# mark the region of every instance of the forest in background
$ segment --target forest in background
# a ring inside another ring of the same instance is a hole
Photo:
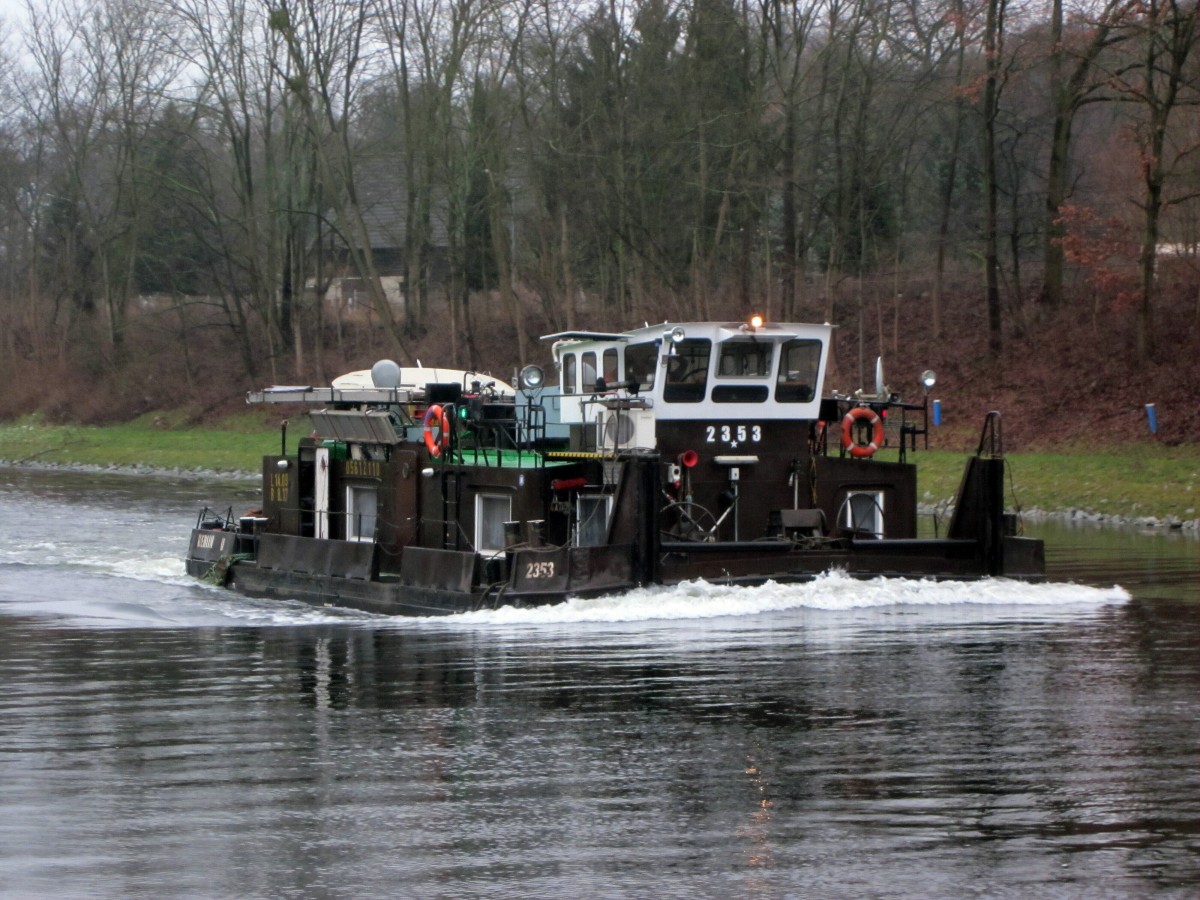
[[[1155,402],[1164,442],[1200,440],[1200,258],[1200,86],[1195,2],[956,0],[708,0],[580,3],[542,0],[53,0],[33,3],[0,33],[0,417],[38,411],[52,421],[105,422],[186,407],[197,421],[227,413],[263,383],[319,383],[382,357],[510,374],[519,362],[547,360],[538,335],[571,328],[619,329],[667,319],[766,317],[838,324],[833,386],[849,390],[871,380],[875,355],[884,355],[890,385],[913,396],[921,369],[937,368],[948,409],[976,421],[990,407],[1004,409],[1010,435],[1028,445],[1149,440],[1144,404]]]

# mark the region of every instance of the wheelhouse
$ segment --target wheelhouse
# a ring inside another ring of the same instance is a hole
[[[654,418],[661,421],[706,419],[809,420],[818,419],[831,325],[719,323],[669,323],[620,334],[571,332],[548,335],[561,379],[560,418],[563,424],[594,423],[616,398],[639,400],[638,407],[652,411]]]

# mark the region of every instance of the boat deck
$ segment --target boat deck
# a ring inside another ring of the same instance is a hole
[[[536,450],[488,447],[467,447],[457,448],[440,458],[443,464],[466,465],[476,465],[512,469],[528,469],[569,464],[573,459],[562,459]]]

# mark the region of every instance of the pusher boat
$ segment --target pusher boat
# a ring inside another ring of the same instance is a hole
[[[203,510],[192,533],[186,570],[248,595],[293,599],[388,614],[433,615],[506,605],[535,605],[697,579],[734,584],[803,581],[835,568],[851,575],[969,580],[997,576],[1036,580],[1044,576],[1043,543],[1017,534],[1017,518],[1005,511],[1003,446],[999,413],[986,414],[977,451],[968,459],[945,536],[918,537],[917,468],[908,459],[929,436],[928,372],[921,402],[905,402],[884,385],[878,369],[875,390],[845,395],[823,391],[832,330],[830,325],[751,322],[681,322],[612,333],[577,331],[547,335],[559,384],[548,385],[540,366],[526,366],[510,384],[469,371],[401,367],[387,360],[337,379],[328,387],[280,386],[249,394],[250,403],[306,404],[312,431],[289,453],[284,423],[281,452],[262,460],[262,507],[242,515]]]

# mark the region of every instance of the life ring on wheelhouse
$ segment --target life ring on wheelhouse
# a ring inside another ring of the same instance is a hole
[[[428,407],[424,415],[423,423],[424,429],[424,443],[430,455],[435,458],[439,457],[443,451],[449,447],[450,439],[450,428],[446,414],[442,406],[435,404]],[[436,420],[438,434],[435,438],[433,429]]]
[[[866,458],[872,456],[884,442],[884,426],[879,414],[869,407],[861,406],[852,409],[845,415],[842,421],[841,436],[843,447],[848,449],[851,457]],[[865,422],[872,427],[872,440],[867,443],[860,443],[856,441],[853,433],[856,424],[861,421]]]

